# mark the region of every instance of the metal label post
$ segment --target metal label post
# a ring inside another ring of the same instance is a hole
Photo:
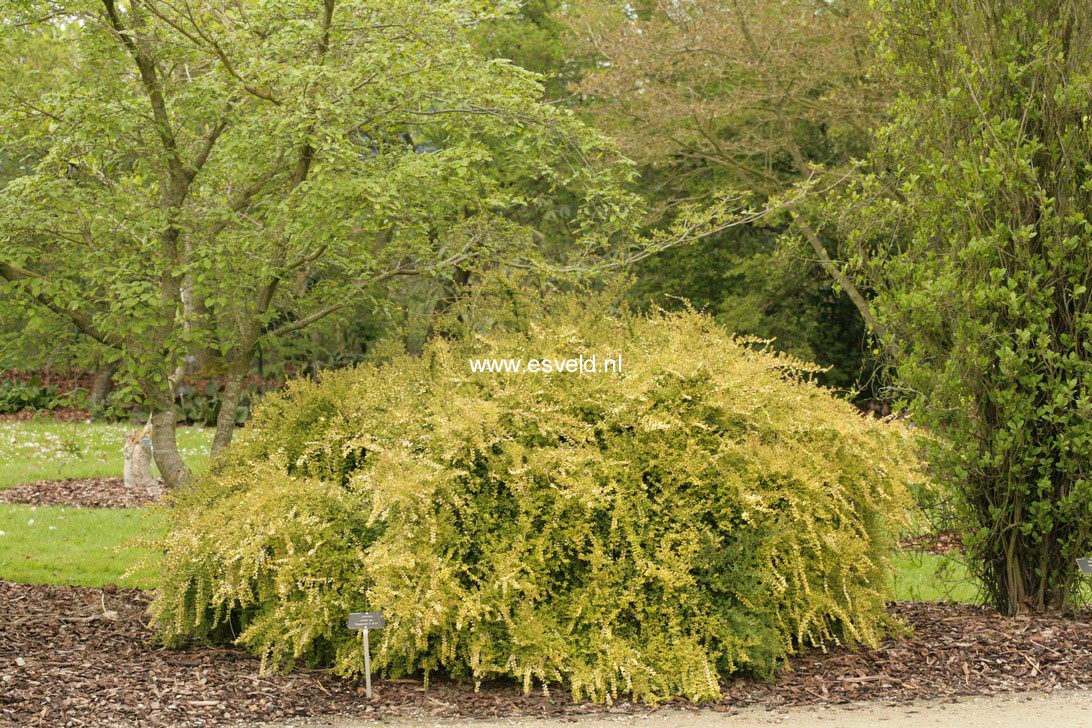
[[[362,629],[363,637],[364,651],[366,682],[366,697],[371,700],[372,696],[370,660],[369,629],[366,627]]]
[[[348,629],[362,630],[362,638],[364,649],[364,653],[366,684],[366,695],[367,699],[372,699],[370,656],[369,629],[385,628],[385,619],[381,612],[366,612],[362,613],[350,613],[347,622]]]

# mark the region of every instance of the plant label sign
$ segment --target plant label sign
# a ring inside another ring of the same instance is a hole
[[[1076,560],[1081,573],[1085,575],[1092,575],[1092,557],[1087,558],[1079,558]]]
[[[385,618],[381,612],[364,612],[360,613],[349,613],[347,625],[350,630],[376,629],[385,627]]]
[[[364,612],[362,613],[352,613],[348,614],[347,627],[352,630],[361,630],[364,649],[366,685],[366,697],[371,700],[372,694],[370,668],[370,658],[369,629],[385,628],[385,619],[381,612]]]

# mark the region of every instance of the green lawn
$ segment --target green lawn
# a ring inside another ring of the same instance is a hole
[[[140,428],[133,424],[89,423],[63,423],[48,419],[0,422],[0,490],[25,482],[77,478],[121,476],[123,472],[123,447],[126,435]],[[178,444],[183,457],[196,471],[205,466],[212,433],[211,428],[179,427]]]
[[[143,569],[129,577],[122,576],[131,567],[150,554],[148,550],[131,543],[137,536],[157,534],[159,527],[149,509],[93,509],[3,504],[0,508],[0,579],[18,582],[100,587],[110,583],[130,587],[153,588],[158,580],[158,571],[155,567]]]
[[[899,552],[894,559],[896,569],[894,577],[894,588],[896,599],[910,601],[951,601],[969,603],[976,603],[977,590],[964,566],[948,557],[925,552],[907,552]]]

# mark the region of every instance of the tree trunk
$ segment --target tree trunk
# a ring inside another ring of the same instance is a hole
[[[216,458],[230,443],[233,437],[236,421],[236,413],[243,392],[246,374],[249,369],[250,357],[248,356],[245,363],[237,362],[233,365],[229,373],[226,384],[221,394],[221,406],[217,417],[216,428],[211,448],[211,457]]]
[[[93,408],[99,408],[104,406],[107,398],[113,390],[114,383],[113,378],[119,367],[118,361],[102,363],[95,372],[92,383],[88,401]]]
[[[124,446],[124,484],[126,488],[146,490],[154,486],[156,482],[151,470],[152,458],[152,453],[150,445],[152,433],[151,421],[142,430],[129,435]]]
[[[151,416],[153,452],[155,462],[168,488],[173,490],[187,486],[192,481],[192,473],[181,457],[177,447],[176,430],[177,415],[173,401],[168,393],[165,398],[161,396],[156,400],[157,408]]]

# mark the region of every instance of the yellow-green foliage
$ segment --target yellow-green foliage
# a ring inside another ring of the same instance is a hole
[[[165,548],[163,585],[153,606],[154,622],[170,643],[197,637],[231,639],[264,657],[268,668],[284,668],[301,659],[350,675],[364,669],[360,639],[344,625],[348,611],[382,610],[388,626],[373,635],[373,663],[390,676],[439,671],[476,681],[506,675],[533,684],[565,684],[578,696],[606,702],[624,693],[649,702],[674,694],[701,700],[719,695],[718,678],[740,671],[770,677],[783,657],[805,645],[874,644],[891,625],[884,608],[893,523],[904,510],[904,483],[915,477],[901,427],[876,424],[806,380],[807,365],[732,339],[704,315],[612,316],[563,305],[547,322],[461,344],[437,340],[421,356],[329,374],[320,385],[297,383],[281,396],[268,398],[220,468],[178,498]],[[544,357],[622,354],[622,374],[475,374],[467,364],[470,356]]]

